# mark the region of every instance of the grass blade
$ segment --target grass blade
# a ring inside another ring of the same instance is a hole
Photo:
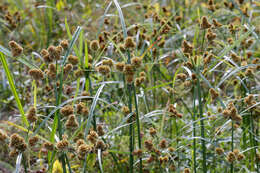
[[[7,64],[7,62],[5,58],[5,55],[4,54],[0,52],[0,59],[6,74],[7,78],[9,82],[10,87],[13,94],[19,110],[21,115],[23,124],[27,126],[28,128],[29,124],[25,115],[24,110],[19,97],[15,87],[14,82],[13,76],[12,76]]]

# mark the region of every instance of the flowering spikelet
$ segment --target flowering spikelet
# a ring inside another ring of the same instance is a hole
[[[60,46],[61,45],[63,49],[67,49],[69,45],[69,44],[68,40],[63,40],[60,42]]]
[[[183,53],[192,53],[193,47],[192,45],[185,40],[182,42],[182,47]]]
[[[71,105],[66,105],[65,107],[61,108],[60,113],[64,116],[68,116],[72,114],[73,114],[74,109],[73,108]]]
[[[78,64],[79,60],[77,56],[71,55],[68,56],[68,61],[73,65],[74,65]]]
[[[82,102],[80,102],[80,103],[76,105],[76,112],[77,114],[81,114],[83,109],[84,107],[85,109],[85,104]]]
[[[84,75],[84,71],[82,69],[78,68],[74,73],[74,75],[76,78],[80,78],[81,77]]]
[[[28,139],[30,140],[28,142],[30,146],[35,146],[38,141],[39,141],[39,137],[35,136],[32,137]]]
[[[208,40],[210,42],[215,39],[217,35],[214,33],[213,33],[211,29],[208,29],[207,32],[206,37]]]
[[[43,145],[43,147],[49,151],[52,151],[54,149],[54,145],[53,144],[49,142],[45,142]]]
[[[19,44],[14,41],[10,41],[9,44],[10,49],[11,47],[12,56],[15,57],[20,56],[22,54],[23,50],[23,49]]]
[[[251,94],[247,96],[244,100],[244,102],[249,106],[251,106],[257,103],[256,102],[254,99],[254,96]]]
[[[51,61],[54,59],[51,59],[49,53],[46,49],[42,49],[40,53],[43,58],[43,60],[47,63],[53,62]]]
[[[208,20],[206,16],[203,16],[201,20],[202,20],[201,27],[201,29],[207,29],[211,27],[211,25]]]
[[[8,137],[6,133],[0,129],[0,143],[2,142],[6,142],[5,141]]]
[[[64,68],[64,74],[67,74],[72,70],[73,66],[72,64],[66,64]]]
[[[118,64],[117,62],[115,66],[116,70],[118,70],[119,72],[123,72],[125,65],[125,63],[123,62],[118,62]]]
[[[98,124],[97,129],[98,136],[103,136],[105,133],[102,126],[100,124],[99,126]]]
[[[12,149],[9,154],[10,157],[13,158],[11,157],[16,157],[19,153],[19,151],[15,149]]]
[[[101,149],[103,152],[106,148],[106,144],[101,140],[98,140],[95,145],[96,150],[97,149]]]
[[[55,60],[59,60],[62,52],[62,47],[60,46],[61,47],[57,46],[59,47],[52,46],[49,46],[48,49],[47,49],[51,59]]]
[[[95,131],[91,130],[89,133],[89,136],[88,134],[87,138],[92,144],[95,144],[98,137],[98,135]]]
[[[237,156],[237,160],[240,161],[244,159],[245,157],[245,155],[241,153],[240,152]]]
[[[96,51],[100,49],[100,46],[98,40],[94,40],[90,42],[90,48],[92,51]]]
[[[125,115],[128,115],[130,112],[129,108],[127,106],[123,106],[121,110]]]
[[[215,150],[218,155],[222,155],[224,153],[224,149],[222,148],[217,147]]]
[[[134,67],[132,65],[128,64],[124,66],[124,73],[127,75],[134,75]]]
[[[84,160],[85,159],[85,155],[93,151],[93,147],[89,145],[85,144],[81,144],[78,148],[77,150],[78,156],[78,157],[80,160]]]
[[[216,27],[221,27],[223,25],[220,23],[215,19],[212,20],[213,22],[214,27],[218,28]]]
[[[167,146],[167,141],[164,139],[160,141],[159,146],[160,148],[165,149]]]
[[[67,135],[66,137],[64,134],[62,138],[64,138],[56,144],[56,148],[60,151],[63,151],[68,149],[69,143],[67,139]]]
[[[163,156],[165,157],[161,156],[160,155],[159,160],[161,164],[166,163],[167,163],[169,159],[168,156]]]
[[[211,89],[209,90],[212,98],[212,100],[215,100],[218,96],[219,98],[219,93],[213,88],[209,88]]]
[[[110,59],[106,60],[103,60],[102,63],[104,65],[106,65],[110,67],[113,67],[113,61]]]
[[[236,160],[236,156],[235,156],[234,152],[229,152],[226,159],[227,159],[227,161],[231,163],[235,161]]]
[[[36,122],[37,120],[36,112],[36,108],[34,107],[30,107],[27,114],[27,119],[31,122]]]
[[[184,171],[184,173],[190,173],[191,172],[189,168],[185,168]]]
[[[127,83],[130,84],[133,82],[134,78],[134,76],[132,75],[126,75],[125,78]]]
[[[127,48],[135,48],[136,45],[134,41],[133,37],[127,37],[124,42],[124,47]]]
[[[20,151],[25,151],[27,147],[27,146],[24,139],[16,133],[15,133],[11,135],[10,140],[9,146]]]
[[[110,72],[110,67],[106,65],[101,65],[97,67],[97,71],[103,75],[105,75],[105,76],[109,74]]]
[[[142,62],[142,58],[138,57],[133,57],[131,60],[131,65],[136,68],[139,68],[140,67]]]
[[[153,144],[151,140],[146,140],[144,143],[146,149],[150,151],[153,149]]]
[[[71,114],[65,124],[66,128],[69,129],[74,129],[78,127],[79,125],[76,118],[74,114]]]
[[[44,76],[43,72],[39,69],[30,69],[29,72],[28,72],[31,77],[35,80],[39,80],[43,78]]]

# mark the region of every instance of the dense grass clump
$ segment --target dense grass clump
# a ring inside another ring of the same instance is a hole
[[[260,45],[260,3],[255,0],[190,0],[146,1],[136,0],[132,2],[125,0],[98,0],[94,1],[54,0],[39,1],[31,0],[18,1],[14,0],[2,0],[0,4],[0,74],[0,172],[33,172],[37,173],[94,172],[181,172],[185,173],[208,172],[260,172],[259,130],[260,100]]]

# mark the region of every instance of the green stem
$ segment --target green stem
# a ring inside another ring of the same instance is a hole
[[[204,125],[203,114],[203,110],[201,96],[201,91],[199,78],[197,78],[197,86],[198,92],[199,108],[200,121],[201,129],[201,136],[202,140],[201,138],[202,148],[203,160],[202,165],[203,163],[203,172],[206,173],[207,173],[206,160],[206,152],[205,137]],[[199,74],[198,72],[198,68],[197,70],[197,74]]]
[[[232,123],[231,134],[232,132],[231,141],[231,150],[233,153],[234,147],[234,123],[232,119]],[[230,168],[230,172],[233,173],[233,162],[231,162]]]
[[[193,88],[193,117],[192,115],[193,121],[193,167],[194,173],[196,173],[196,137],[195,139],[196,135],[196,121],[195,123],[196,119],[196,114],[195,103],[195,99],[196,95],[195,88]]]
[[[138,143],[139,149],[142,149],[141,142],[141,135],[140,126],[139,117],[138,106],[136,96],[136,90],[134,84],[132,84],[133,89],[134,93],[134,97],[136,112],[136,121],[138,133]],[[140,157],[139,160],[140,161],[139,168],[139,172],[142,173],[142,157]]]

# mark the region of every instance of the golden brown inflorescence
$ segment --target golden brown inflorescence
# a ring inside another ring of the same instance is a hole
[[[136,45],[134,41],[133,37],[127,37],[124,42],[124,47],[128,49],[131,49],[136,47]]]
[[[193,46],[185,40],[182,42],[182,49],[183,53],[191,54],[193,50]]]
[[[39,69],[30,69],[29,72],[28,72],[31,77],[35,80],[39,80],[43,79],[44,75],[44,73]]]
[[[19,44],[14,41],[10,41],[9,44],[10,49],[11,47],[12,56],[15,57],[20,56],[22,54],[23,50],[23,49]]]
[[[211,28],[212,25],[210,24],[206,16],[203,16],[201,20],[202,20],[201,25],[201,27],[202,29],[206,29]]]
[[[98,40],[94,40],[90,42],[90,48],[92,51],[96,51],[100,49],[100,46]]]
[[[68,116],[72,114],[73,114],[74,111],[73,106],[69,105],[64,106],[66,107],[61,108],[60,113],[64,116]]]
[[[111,71],[109,66],[105,65],[101,65],[97,67],[97,71],[103,75],[105,76],[109,75],[110,71]]]
[[[56,147],[59,151],[63,151],[67,150],[69,145],[69,141],[67,140],[67,136],[65,135],[64,134],[61,141],[57,142]]]
[[[25,142],[24,138],[23,138],[19,135],[16,133],[15,133],[11,135],[10,140],[9,146],[21,152],[25,151],[27,147],[27,144]]]
[[[78,128],[79,125],[76,118],[74,114],[70,114],[72,115],[69,115],[68,119],[65,124],[66,128],[69,129],[74,129]]]
[[[32,123],[37,121],[36,108],[34,107],[30,107],[27,114],[27,119]]]
[[[69,55],[68,58],[68,62],[72,64],[73,65],[77,65],[79,61],[78,57],[73,55]]]

